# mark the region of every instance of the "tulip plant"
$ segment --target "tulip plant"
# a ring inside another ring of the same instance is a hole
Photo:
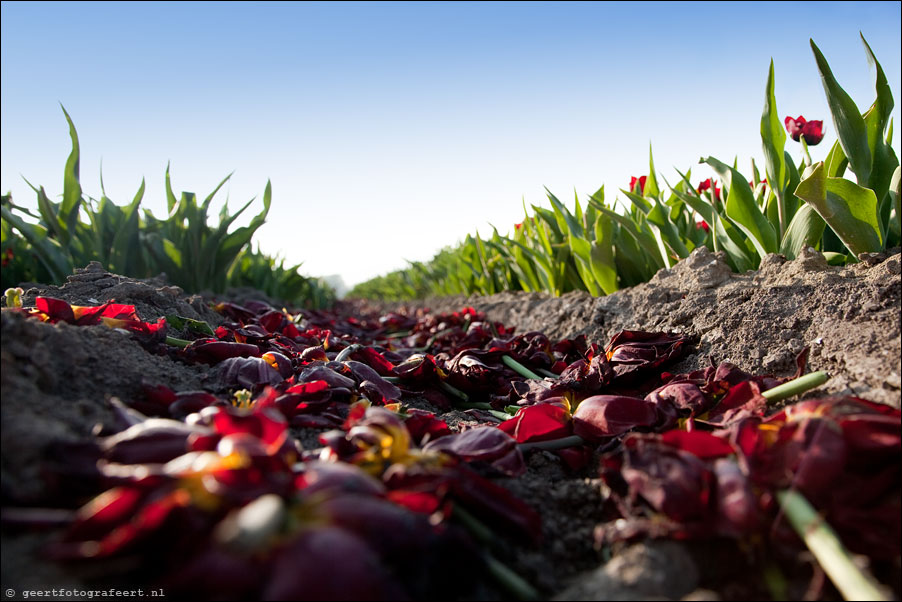
[[[79,173],[80,148],[76,129],[68,113],[63,109],[69,127],[72,149],[65,166],[63,196],[60,202],[51,201],[43,188],[30,185],[37,195],[38,209],[36,213],[14,203],[10,194],[2,196],[2,283],[7,287],[26,281],[62,284],[75,269],[97,260],[107,269],[116,273],[138,278],[152,277],[164,272],[172,283],[192,292],[207,290],[221,293],[227,286],[252,286],[276,297],[285,295],[284,301],[304,302],[313,308],[332,304],[335,295],[324,282],[299,275],[297,266],[290,268],[251,248],[251,238],[265,220],[271,201],[271,185],[267,183],[263,199],[263,209],[246,227],[232,228],[233,223],[254,201],[249,201],[233,215],[224,204],[216,228],[209,225],[208,212],[214,197],[230,176],[226,178],[199,204],[194,193],[184,192],[177,198],[172,189],[168,166],[165,175],[168,215],[166,219],[158,219],[149,211],[139,212],[145,189],[143,180],[131,203],[121,207],[106,196],[101,175],[101,199],[97,200],[83,194]]]
[[[755,269],[766,254],[779,253],[794,259],[804,247],[815,247],[832,263],[855,262],[860,254],[877,252],[900,244],[900,162],[890,144],[893,100],[885,73],[863,37],[867,58],[876,70],[876,101],[862,114],[834,77],[827,61],[814,42],[810,42],[838,138],[822,161],[813,162],[808,149],[823,141],[823,121],[781,115],[776,106],[774,64],[770,63],[760,127],[764,155],[763,174],[752,161],[751,177],[741,174],[738,167],[709,156],[700,160],[717,175],[692,185],[689,169],[671,184],[657,175],[650,150],[649,174],[631,178],[629,187],[622,190],[627,205],[607,204],[603,187],[582,201],[577,197],[571,210],[549,191],[550,210],[535,205],[506,237],[495,230],[489,239],[469,235],[460,247],[444,250],[431,261],[357,285],[351,296],[396,299],[452,294],[489,294],[505,290],[543,291],[556,295],[579,289],[599,296],[649,280],[659,268],[668,268],[701,245],[725,253],[728,264],[738,272]],[[801,161],[795,161],[786,146],[787,134],[801,146]]]

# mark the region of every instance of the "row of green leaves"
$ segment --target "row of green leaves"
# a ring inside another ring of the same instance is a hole
[[[510,236],[502,236],[495,228],[490,238],[468,235],[459,247],[443,249],[431,262],[411,264],[410,268],[365,282],[351,291],[351,296],[397,300],[443,294],[491,294],[505,290],[543,291],[556,295],[577,289],[599,296],[649,280],[660,268],[667,268],[699,246],[723,252],[729,265],[738,272],[757,268],[765,254],[780,253],[791,259],[810,246],[822,252],[833,263],[855,262],[861,253],[877,252],[900,244],[900,172],[898,158],[891,147],[893,99],[883,69],[862,36],[867,58],[876,71],[876,100],[863,114],[835,79],[825,58],[812,40],[811,46],[824,87],[838,139],[822,162],[813,163],[803,137],[803,160],[796,166],[785,146],[787,136],[776,105],[774,67],[771,61],[760,128],[765,160],[763,175],[752,160],[751,179],[740,173],[735,161],[731,166],[711,156],[700,160],[716,173],[723,193],[715,193],[716,184],[705,189],[690,184],[691,171],[679,172],[674,186],[657,176],[651,151],[646,182],[622,191],[628,202],[618,210],[606,201],[603,187],[581,203],[577,195],[572,211],[549,191],[550,209],[534,205]],[[847,172],[854,174],[856,182],[845,178]]]
[[[194,193],[184,192],[178,197],[173,193],[168,166],[165,175],[168,217],[160,220],[148,210],[140,208],[145,189],[144,181],[130,203],[120,207],[107,196],[101,175],[101,198],[97,200],[83,194],[79,175],[80,149],[76,129],[68,113],[63,109],[69,127],[72,149],[65,166],[63,194],[59,202],[51,201],[43,188],[28,183],[37,195],[37,213],[15,204],[10,194],[2,196],[2,285],[5,289],[27,281],[61,285],[75,269],[97,260],[110,272],[137,278],[152,277],[164,272],[168,280],[190,292],[224,292],[228,286],[249,286],[262,290],[274,298],[311,307],[323,307],[334,301],[334,292],[322,281],[300,275],[297,266],[286,268],[283,262],[251,249],[251,239],[264,222],[271,206],[271,184],[267,182],[262,201],[263,209],[245,226],[232,228],[235,222],[251,205],[253,198],[232,215],[225,203],[214,226],[210,225],[209,210],[215,196],[232,175],[227,177],[200,203]]]

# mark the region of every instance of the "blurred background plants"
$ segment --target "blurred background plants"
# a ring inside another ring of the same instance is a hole
[[[266,219],[271,203],[271,184],[267,182],[263,198],[263,209],[245,226],[233,227],[237,218],[253,203],[254,198],[231,215],[226,202],[220,211],[217,225],[211,226],[208,212],[215,195],[228,180],[228,175],[200,204],[194,193],[184,192],[177,198],[172,189],[168,166],[165,175],[168,217],[159,220],[148,210],[139,211],[145,190],[144,181],[128,206],[119,206],[106,196],[101,175],[101,198],[97,200],[83,194],[79,174],[79,145],[76,129],[69,115],[63,110],[69,126],[72,149],[65,166],[63,195],[59,202],[51,201],[43,188],[28,184],[37,194],[37,213],[14,203],[10,194],[2,196],[2,286],[7,289],[25,281],[61,285],[75,269],[97,260],[111,272],[135,278],[148,278],[164,273],[169,281],[191,293],[206,291],[221,293],[233,286],[254,287],[275,299],[311,308],[327,307],[334,302],[334,292],[323,280],[301,276],[298,265],[286,269],[284,263],[251,248],[253,235]]]
[[[793,260],[808,245],[821,252],[832,265],[856,262],[861,253],[873,253],[900,245],[900,173],[898,157],[891,147],[893,99],[884,71],[862,35],[866,57],[876,72],[876,99],[863,114],[833,76],[828,63],[812,39],[810,44],[826,95],[837,140],[822,161],[813,162],[808,149],[821,141],[820,123],[797,133],[805,119],[783,118],[776,107],[774,65],[770,63],[760,127],[765,160],[763,174],[753,160],[748,175],[741,173],[735,160],[731,165],[710,156],[699,160],[718,176],[692,185],[690,171],[678,172],[673,184],[658,176],[650,148],[648,175],[632,179],[622,207],[606,202],[603,187],[581,202],[577,194],[572,211],[549,191],[550,210],[532,204],[532,215],[524,208],[524,219],[505,237],[495,228],[490,238],[469,235],[458,247],[443,249],[434,259],[363,283],[352,289],[348,296],[395,300],[454,294],[491,294],[506,290],[542,291],[556,295],[579,289],[598,296],[649,280],[660,268],[668,268],[700,246],[723,252],[730,267],[737,273],[757,268],[766,253],[780,253]],[[788,129],[800,146],[802,159],[797,164],[785,147]]]

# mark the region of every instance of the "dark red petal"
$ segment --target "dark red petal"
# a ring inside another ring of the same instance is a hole
[[[801,129],[801,135],[804,136],[806,143],[810,146],[818,145],[824,137],[823,126],[823,121],[813,120],[805,123]]]
[[[736,453],[736,449],[726,440],[704,431],[696,431],[688,432],[680,430],[672,430],[661,435],[661,441],[666,444],[690,453],[700,458],[707,460],[728,456]]]
[[[424,450],[445,452],[468,462],[477,461],[487,463],[507,474],[514,476],[522,474],[525,470],[525,464],[516,442],[511,436],[495,427],[486,426],[474,428],[455,434],[446,436],[431,442],[425,446]]]
[[[71,306],[67,302],[51,297],[36,297],[35,302],[36,308],[46,315],[51,322],[63,321],[74,324],[76,320]]]
[[[409,598],[383,566],[377,554],[362,538],[336,526],[312,526],[300,532],[297,537],[275,553],[271,561],[271,571],[260,599],[269,600],[401,600]]]
[[[497,426],[520,443],[531,441],[541,441],[561,438],[571,434],[572,428],[570,417],[567,411],[559,405],[551,403],[538,403],[538,404],[520,409],[514,417]]]
[[[587,398],[580,403],[573,415],[573,433],[591,441],[621,434],[636,427],[653,425],[657,418],[654,405],[642,399],[631,397],[608,395],[598,395]]]

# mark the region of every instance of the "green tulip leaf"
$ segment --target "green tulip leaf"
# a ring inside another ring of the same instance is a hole
[[[815,165],[810,175],[801,182],[794,193],[813,207],[853,255],[882,250],[884,242],[877,212],[877,200],[873,190],[862,187],[846,179],[826,177],[823,161]]]

